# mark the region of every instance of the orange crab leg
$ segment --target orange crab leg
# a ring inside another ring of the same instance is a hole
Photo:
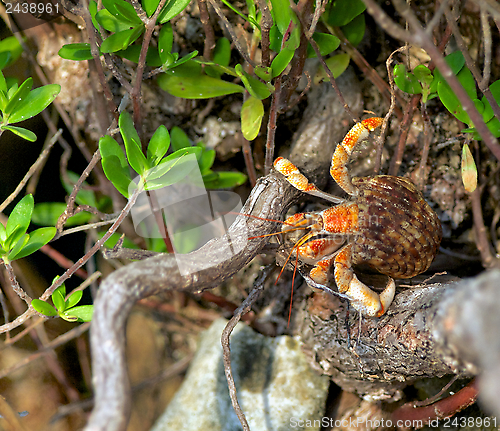
[[[297,189],[304,192],[324,199],[334,203],[343,203],[345,200],[329,194],[319,189],[315,184],[310,182],[291,161],[282,157],[278,157],[274,162],[274,168],[283,175],[289,183]]]
[[[383,119],[378,117],[373,117],[364,120],[354,125],[344,138],[342,142],[338,144],[332,157],[330,172],[332,177],[342,189],[352,196],[357,194],[357,190],[353,185],[346,166],[349,159],[354,149],[359,142],[366,139],[370,133],[382,124]]]
[[[358,279],[354,273],[352,267],[352,244],[348,244],[335,256],[334,263],[335,269],[334,271],[335,279],[339,292],[344,294],[349,297],[354,308],[363,315],[371,317],[379,317],[385,313],[392,302],[395,294],[395,282],[391,277],[382,293],[378,294],[372,290]]]

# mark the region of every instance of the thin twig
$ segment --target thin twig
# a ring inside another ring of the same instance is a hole
[[[257,178],[256,176],[255,165],[253,160],[252,149],[249,141],[241,135],[242,143],[242,147],[245,164],[248,174],[251,187],[255,186]]]
[[[492,53],[492,45],[491,30],[490,25],[488,19],[488,15],[486,11],[483,2],[480,5],[480,14],[482,31],[483,39],[484,61],[483,70],[483,75],[482,79],[479,84],[480,88],[487,88],[490,78],[491,67]]]
[[[86,322],[72,329],[56,338],[47,344],[36,352],[26,357],[21,360],[16,362],[16,364],[2,370],[0,370],[0,379],[4,378],[13,372],[27,365],[36,359],[48,353],[52,353],[54,349],[60,346],[65,344],[71,340],[78,337],[87,331],[90,325],[90,322]],[[30,329],[34,329],[31,326]]]
[[[210,17],[207,5],[206,0],[198,0],[198,6],[200,13],[200,20],[203,26],[205,34],[203,57],[208,61],[212,61],[212,54],[215,47],[215,37],[213,28],[210,22]]]
[[[241,318],[241,316],[249,311],[254,303],[259,297],[264,288],[264,284],[267,279],[274,269],[274,265],[268,265],[255,282],[252,290],[248,296],[241,305],[235,312],[233,316],[227,324],[222,333],[221,340],[223,351],[223,356],[224,368],[229,390],[231,401],[234,409],[241,423],[243,430],[250,431],[249,425],[238,401],[236,387],[231,368],[230,347],[229,341],[231,333]]]
[[[29,306],[30,306],[32,300],[30,296],[22,289],[18,282],[11,264],[2,259],[2,261],[7,271],[9,277],[10,283],[15,293]]]
[[[237,37],[234,31],[232,26],[222,11],[217,4],[215,0],[208,0],[223,23],[231,37],[232,40],[236,48],[248,64],[255,68],[255,63],[251,59],[247,51],[244,50]]]
[[[490,243],[487,236],[487,230],[484,223],[481,201],[481,188],[477,187],[470,195],[471,199],[472,209],[477,247],[480,253],[483,266],[486,268],[490,268],[496,266],[500,263],[494,256],[492,252]]]
[[[165,4],[166,0],[160,0],[155,12],[147,21],[145,28],[146,28],[141,47],[136,73],[135,84],[131,94],[133,109],[133,114],[134,124],[141,139],[143,141],[141,107],[141,86],[143,78],[143,74],[146,63],[146,57],[151,39],[156,23],[157,18],[162,9]]]
[[[140,192],[140,188],[137,188],[129,199],[126,206],[123,209],[118,218],[101,239],[96,242],[93,247],[70,268],[54,283],[48,288],[45,291],[39,299],[45,301],[49,298],[56,289],[60,286],[70,277],[94,255],[118,228],[128,214],[135,203]],[[36,313],[34,309],[31,307],[9,324],[0,325],[0,334],[11,330],[19,326]]]
[[[265,0],[258,0],[260,10],[262,14],[261,25],[261,61],[263,67],[269,67],[271,63],[270,55],[271,57],[270,42],[269,33],[271,28],[273,24],[273,21],[268,2]]]

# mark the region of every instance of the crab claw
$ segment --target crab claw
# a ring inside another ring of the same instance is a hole
[[[358,279],[356,275],[354,274],[347,290],[348,291],[342,292],[351,299],[351,303],[356,310],[364,316],[373,317],[380,317],[386,312],[393,300],[395,293],[395,282],[391,277],[384,290],[379,294],[376,293]]]

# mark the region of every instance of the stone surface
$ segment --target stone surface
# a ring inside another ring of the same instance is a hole
[[[297,340],[287,336],[268,338],[257,333],[245,325],[240,323],[236,327],[231,337],[231,353],[232,365],[239,401],[252,431],[267,430],[287,430],[299,420],[307,421],[320,420],[322,416],[329,385],[328,377],[318,375],[310,368]],[[227,321],[220,318],[202,335],[197,352],[183,384],[170,404],[152,429],[154,431],[203,429],[204,431],[227,430],[235,431],[241,429],[240,423],[232,407],[224,371],[220,338]]]

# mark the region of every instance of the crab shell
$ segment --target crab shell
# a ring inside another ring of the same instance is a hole
[[[411,278],[427,270],[437,253],[442,237],[441,224],[436,214],[424,199],[422,194],[413,183],[402,177],[383,175],[369,177],[353,178],[352,183],[359,190],[355,200],[359,210],[358,217],[359,232],[353,245],[353,264],[366,263],[385,275],[395,278]]]

